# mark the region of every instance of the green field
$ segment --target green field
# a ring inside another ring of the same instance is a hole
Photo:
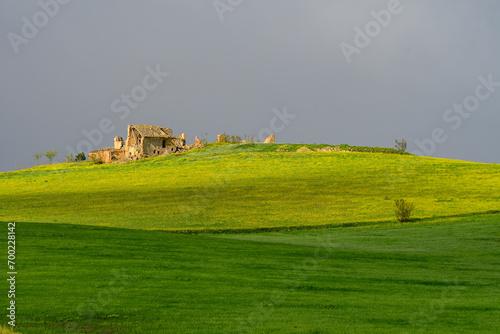
[[[293,152],[305,145],[214,145],[185,154],[143,160],[122,165],[62,164],[0,174],[0,237],[6,240],[7,222],[16,221],[17,307],[16,332],[26,333],[498,333],[500,322],[500,165],[417,157],[387,149],[340,147],[348,152]],[[394,200],[403,197],[417,204],[412,221],[401,225],[395,220]],[[8,301],[6,294],[2,300],[6,309]],[[3,280],[4,292],[8,291],[7,281]]]
[[[405,198],[416,204],[415,218],[427,218],[486,212],[500,209],[500,165],[427,158],[396,154],[345,152],[313,153],[275,152],[280,148],[290,148],[292,145],[238,144],[213,146],[193,153],[143,160],[138,162],[120,165],[64,164],[34,168],[29,170],[0,174],[0,219],[6,221],[64,223],[144,229],[179,230],[232,229],[250,230],[264,228],[350,224],[394,221],[394,199]]]
[[[151,231],[55,224],[26,223],[18,224],[18,328],[21,333],[452,333],[497,333],[500,323],[500,226],[497,214],[456,219],[452,222],[432,221],[425,223],[386,226],[377,228],[348,228],[268,233],[183,235]]]

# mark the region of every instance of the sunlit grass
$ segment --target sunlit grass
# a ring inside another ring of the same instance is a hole
[[[311,153],[275,152],[280,146],[292,150],[301,146],[249,144],[245,145],[219,145],[187,154],[149,159],[122,165],[63,164],[39,167],[23,171],[0,174],[0,219],[23,222],[68,223],[146,229],[247,229],[292,226],[311,226],[380,221],[394,221],[394,199],[404,198],[416,204],[413,218],[424,218],[481,212],[500,209],[500,165],[418,157],[394,154],[345,152]]]
[[[249,145],[214,145],[185,154],[144,160],[120,165],[62,164],[0,174],[0,222],[16,221],[17,309],[16,331],[24,334],[67,333],[371,333],[493,333],[498,328],[499,308],[499,259],[500,165],[417,157],[386,149],[339,147],[349,152],[295,152],[301,145]],[[394,200],[401,197],[415,204],[416,208],[409,223],[396,222]],[[142,229],[187,232],[232,232],[219,234],[183,235]],[[256,230],[276,232],[268,233],[236,233]],[[311,150],[320,145],[307,145]]]

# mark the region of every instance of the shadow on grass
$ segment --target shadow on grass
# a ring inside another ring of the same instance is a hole
[[[430,222],[436,220],[454,218],[475,217],[473,216],[485,215],[500,214],[500,211],[491,211],[479,212],[465,214],[449,215],[436,216],[423,218],[413,218],[404,223],[401,223],[396,220],[367,221],[344,223],[328,224],[310,225],[299,225],[293,226],[273,227],[251,228],[236,228],[214,229],[190,229],[178,230],[152,229],[152,230],[170,233],[183,234],[226,234],[249,233],[279,232],[284,231],[315,230],[341,228],[362,227],[388,226],[392,225],[396,226]]]
[[[454,218],[460,218],[490,215],[499,215],[500,211],[496,210],[491,210],[484,212],[477,212],[465,214],[449,215],[436,216],[423,218],[412,218],[407,222],[401,223],[396,220],[367,221],[344,223],[309,225],[302,225],[275,227],[245,228],[203,229],[163,229],[159,228],[149,229],[144,229],[144,231],[155,231],[176,234],[225,234],[256,233],[279,232],[289,231],[312,230],[319,230],[345,228],[367,227],[390,226],[406,226],[414,224],[420,224],[429,223],[433,221]],[[69,227],[82,227],[97,230],[107,230],[114,229],[119,230],[124,228],[115,227],[88,225],[65,223],[59,223],[56,225],[65,225]],[[21,224],[41,224],[37,222],[22,222]],[[6,224],[12,222],[0,220],[0,224]]]

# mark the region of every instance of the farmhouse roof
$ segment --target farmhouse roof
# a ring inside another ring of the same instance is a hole
[[[141,135],[144,137],[163,138],[168,138],[173,136],[173,132],[171,129],[163,127],[158,126],[144,125],[132,125],[132,127],[136,129],[139,133]]]

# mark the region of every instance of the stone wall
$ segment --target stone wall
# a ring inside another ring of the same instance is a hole
[[[125,155],[125,151],[124,151],[120,149],[116,149],[113,147],[109,147],[111,148],[106,148],[101,150],[90,152],[89,153],[89,160],[92,161],[101,161],[105,163],[110,163],[116,160],[123,158]]]
[[[152,156],[159,155],[168,154],[176,152],[178,147],[177,143],[175,139],[155,138],[145,138],[143,142],[143,155],[148,156]]]

